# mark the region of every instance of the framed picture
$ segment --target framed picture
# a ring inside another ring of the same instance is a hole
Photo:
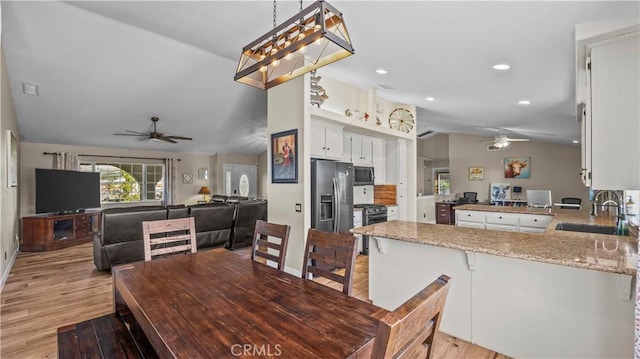
[[[511,183],[490,183],[490,198],[491,202],[497,201],[510,200],[511,198]]]
[[[471,180],[480,180],[480,181],[484,179],[484,167],[469,167],[468,179]]]
[[[189,184],[193,183],[193,174],[189,173],[183,173],[182,176],[182,182],[185,184]]]
[[[504,158],[504,168],[505,178],[530,178],[530,157],[514,157],[510,158]]]
[[[199,168],[198,171],[198,179],[208,179],[208,169],[206,168]]]
[[[7,187],[17,187],[18,169],[18,144],[17,139],[13,133],[9,130],[6,131],[7,143]]]
[[[276,133],[271,135],[271,147],[272,151],[271,164],[272,183],[298,183],[297,144],[297,129],[292,130]]]

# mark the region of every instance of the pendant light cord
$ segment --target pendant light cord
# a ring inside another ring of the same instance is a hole
[[[273,3],[273,28],[277,27],[276,26],[276,14],[277,16],[276,9],[276,0],[274,0]]]
[[[300,5],[299,10],[302,11],[303,9],[303,0],[301,0],[299,1]]]

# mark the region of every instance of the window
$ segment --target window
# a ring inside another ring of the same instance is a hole
[[[96,172],[100,172],[100,197],[102,203],[127,202],[154,201],[163,199],[164,179],[163,181],[164,166],[160,164],[126,163],[104,162],[92,162],[80,161],[80,171]]]

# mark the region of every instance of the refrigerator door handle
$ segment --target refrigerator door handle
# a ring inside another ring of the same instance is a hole
[[[334,192],[334,233],[337,233],[339,228],[340,212],[340,193],[337,180],[334,176],[333,180]]]

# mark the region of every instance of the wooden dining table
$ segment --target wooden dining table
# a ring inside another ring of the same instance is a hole
[[[315,282],[291,275],[231,251],[208,251],[113,267],[115,312],[133,319],[160,358],[217,358],[254,357],[307,358],[369,358],[380,318],[389,311],[346,295],[339,291]]]

